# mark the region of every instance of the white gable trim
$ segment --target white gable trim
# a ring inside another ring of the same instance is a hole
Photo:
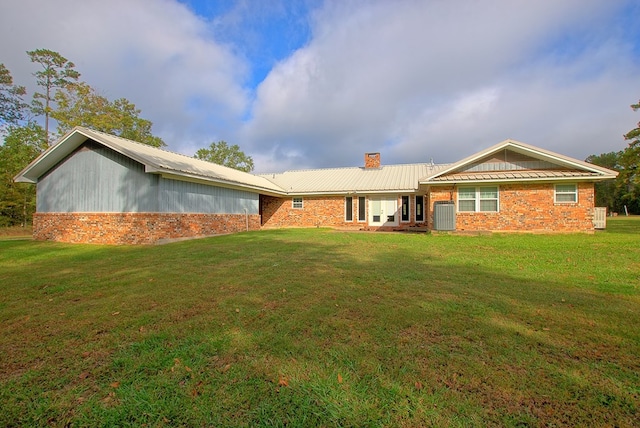
[[[582,177],[572,177],[573,180],[583,179],[584,180],[604,179],[615,178],[618,174],[617,172],[585,162],[532,146],[513,140],[506,140],[504,141],[459,161],[453,164],[448,167],[428,176],[424,177],[419,180],[420,184],[447,183],[444,181],[433,181],[434,179],[457,171],[483,158],[507,149],[536,158],[554,163],[561,166],[583,170],[587,172],[599,174],[599,177],[588,176]],[[513,179],[508,181],[529,181],[529,179]],[[493,180],[497,182],[502,180]]]

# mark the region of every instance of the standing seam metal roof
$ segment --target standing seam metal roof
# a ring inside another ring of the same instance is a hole
[[[101,132],[81,127],[76,127],[36,159],[17,176],[15,180],[35,183],[39,177],[63,159],[74,150],[89,139],[95,141],[144,165],[146,172],[175,175],[187,178],[192,178],[245,188],[252,188],[278,194],[284,194],[283,189],[263,177],[165,150]]]
[[[100,132],[77,126],[46,151],[15,177],[16,181],[36,183],[40,177],[89,139],[95,141],[145,165],[145,171],[213,183],[275,195],[332,194],[402,192],[415,192],[421,185],[448,183],[459,181],[500,181],[569,178],[604,179],[616,177],[617,172],[583,162],[512,140],[507,140],[456,163],[435,165],[431,163],[385,165],[378,168],[353,167],[285,171],[281,173],[255,175]],[[464,172],[459,169],[472,162],[503,148],[525,152],[561,165],[564,169],[538,171],[528,170],[508,171]]]
[[[261,175],[291,194],[321,194],[367,192],[405,191],[409,192],[417,190],[420,178],[446,167],[448,165],[435,165],[428,163],[419,163],[416,164],[386,165],[379,168],[371,168],[353,167],[287,171],[279,173]]]

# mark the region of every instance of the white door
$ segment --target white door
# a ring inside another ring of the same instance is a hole
[[[369,226],[396,226],[398,225],[397,198],[395,197],[391,198],[387,197],[369,197]]]

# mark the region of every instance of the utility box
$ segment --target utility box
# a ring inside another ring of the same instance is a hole
[[[452,201],[435,201],[434,204],[434,225],[433,229],[440,231],[452,231],[456,229],[456,220],[455,203]]]
[[[593,221],[595,230],[596,229],[606,229],[606,217],[607,211],[606,213],[607,208],[605,207],[595,207],[594,210],[594,214]]]

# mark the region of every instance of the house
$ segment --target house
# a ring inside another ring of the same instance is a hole
[[[366,153],[363,167],[314,169],[257,175],[246,173],[77,126],[16,176],[17,181],[37,184],[37,205],[34,217],[34,238],[44,240],[96,243],[152,243],[161,240],[281,227],[328,227],[373,230],[422,230],[572,232],[593,232],[594,182],[614,178],[617,172],[512,140],[507,140],[453,164],[439,165],[429,163],[383,165],[380,153]]]

